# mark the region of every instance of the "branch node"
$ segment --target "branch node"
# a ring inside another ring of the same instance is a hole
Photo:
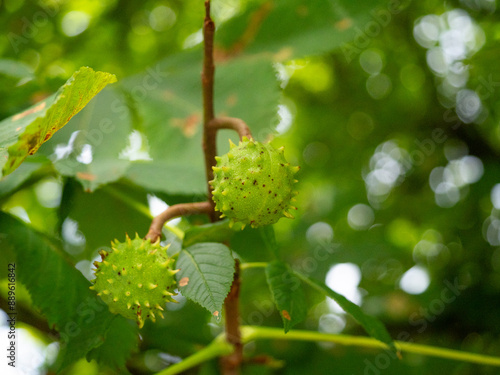
[[[211,120],[208,124],[209,128],[215,129],[216,131],[220,129],[228,129],[236,131],[238,134],[241,141],[245,137],[250,139],[253,138],[251,131],[247,124],[242,120],[238,118],[226,117],[218,117]]]

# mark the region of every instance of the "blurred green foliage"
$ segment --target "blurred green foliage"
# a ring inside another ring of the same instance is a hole
[[[500,353],[500,73],[497,61],[500,54],[500,28],[494,1],[315,1],[213,0],[217,47],[216,112],[247,120],[256,137],[284,147],[290,163],[301,166],[296,220],[281,220],[275,227],[280,254],[295,269],[318,279],[335,280],[339,292],[360,302],[363,310],[383,320],[393,338],[493,355]],[[82,65],[117,75],[119,83],[101,93],[33,156],[0,182],[0,209],[24,220],[88,277],[97,251],[129,233],[145,234],[149,225],[148,204],[153,195],[170,204],[204,200],[205,189],[200,141],[201,95],[200,91],[202,0],[143,1],[5,0],[0,2],[0,119],[7,118],[53,93]],[[244,373],[321,374],[333,372],[340,374],[495,374],[497,369],[406,354],[401,362],[379,352],[315,343],[264,341],[247,345],[247,356],[267,354],[286,363],[277,371],[253,364],[246,367]],[[184,301],[155,325],[146,323],[138,349],[126,362],[132,373],[150,374],[206,345],[223,327],[196,304]],[[241,315],[244,324],[281,326],[281,317],[273,306],[262,269],[246,269],[242,276]],[[363,335],[362,328],[319,295],[307,288],[308,318],[296,328]],[[249,229],[233,235],[232,248],[243,261],[268,261],[272,259],[257,231]],[[28,312],[34,307],[25,307],[28,327],[49,342],[55,339],[43,317]],[[105,371],[82,360],[66,370],[68,374],[97,374]],[[93,139],[88,137],[104,118],[112,121],[115,131]],[[196,235],[191,226],[207,223],[202,216],[181,220],[176,229]],[[217,374],[215,363],[209,363],[191,373]],[[219,153],[227,151],[228,131],[219,135]],[[2,246],[2,264],[8,263],[13,255]],[[180,241],[170,232],[171,249],[180,248]],[[11,227],[0,217],[0,235]],[[48,360],[44,368],[51,369],[54,364]]]

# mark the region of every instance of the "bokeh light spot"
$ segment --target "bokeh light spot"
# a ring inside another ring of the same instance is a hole
[[[423,293],[427,289],[430,284],[430,277],[428,271],[424,268],[420,266],[414,266],[404,273],[400,281],[400,288],[407,293],[415,295]]]
[[[360,64],[364,71],[371,75],[380,73],[384,65],[383,56],[382,52],[374,49],[367,49],[360,54],[359,60]]]
[[[383,74],[378,74],[372,75],[367,79],[366,86],[367,91],[372,98],[378,100],[385,98],[392,90],[392,82],[388,75],[381,73]]]
[[[321,244],[328,243],[333,241],[334,233],[333,229],[328,223],[324,222],[317,222],[309,227],[306,233],[306,237],[309,243],[314,244]]]
[[[354,303],[360,305],[362,300],[361,294],[357,288],[361,279],[361,273],[360,269],[356,264],[350,263],[343,263],[332,266],[327,273],[325,282],[327,286],[336,292],[344,296]],[[336,302],[328,298],[328,304],[334,312],[342,313],[343,311]]]
[[[90,22],[91,16],[85,12],[79,11],[70,11],[64,15],[61,22],[61,26],[63,33],[70,37],[78,35],[85,31],[88,27]]]
[[[351,228],[355,230],[364,230],[369,229],[373,222],[375,217],[373,209],[369,206],[365,204],[357,204],[350,209],[347,216],[348,223]]]

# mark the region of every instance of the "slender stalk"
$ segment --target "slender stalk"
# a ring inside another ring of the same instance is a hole
[[[151,225],[147,234],[145,238],[155,242],[161,237],[162,229],[166,222],[172,219],[177,217],[204,213],[208,214],[212,212],[212,205],[207,201],[205,202],[187,203],[183,203],[170,206],[164,211],[153,219]]]
[[[203,29],[204,43],[204,56],[203,67],[201,76],[203,97],[204,127],[202,144],[205,158],[205,167],[207,182],[208,195],[208,200],[211,204],[212,210],[210,214],[210,218],[212,222],[217,221],[217,217],[214,210],[215,204],[212,199],[212,187],[208,182],[214,179],[212,167],[216,165],[215,156],[217,155],[216,144],[216,135],[217,129],[209,126],[210,121],[214,120],[214,106],[213,102],[214,88],[214,78],[215,70],[213,53],[215,26],[210,16],[210,0],[205,0],[205,6],[206,12]]]
[[[380,350],[385,350],[394,360],[398,360],[396,354],[389,349],[387,345],[373,338],[347,335],[341,334],[327,334],[315,331],[292,330],[285,334],[282,329],[278,328],[250,326],[241,326],[242,343],[245,344],[255,340],[263,340],[267,339],[278,340],[325,342],[331,342],[341,345],[368,348]],[[400,341],[395,341],[396,345],[403,353],[411,353],[464,362],[500,367],[500,357],[491,356],[467,352]],[[234,347],[227,342],[225,338],[225,334],[221,334],[208,346],[195,354],[172,366],[171,366],[155,375],[171,375],[180,373],[201,363],[221,355],[227,355],[233,351]]]
[[[238,118],[226,117],[219,117],[212,119],[209,123],[209,127],[217,130],[222,129],[228,129],[236,131],[239,135],[241,141],[243,137],[253,138],[251,131],[247,124],[242,120]]]
[[[251,268],[263,268],[267,267],[268,263],[266,262],[246,262],[248,263],[243,263],[240,265],[240,269],[243,270],[245,270]]]

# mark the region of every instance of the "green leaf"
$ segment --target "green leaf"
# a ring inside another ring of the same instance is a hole
[[[307,314],[307,305],[301,281],[285,263],[280,261],[273,261],[266,266],[266,276],[268,284],[277,308],[282,317],[285,333],[289,331],[293,326],[304,320]]]
[[[370,336],[388,345],[392,350],[397,351],[394,343],[383,323],[374,317],[371,316],[364,313],[360,307],[341,295],[331,289],[322,282],[318,281],[296,272],[293,273],[305,282],[324,295],[331,298],[340,305],[343,310],[354,318],[365,330]]]
[[[223,303],[230,289],[232,283],[235,270],[235,262],[232,256],[230,249],[224,245],[219,243],[199,243],[182,250],[177,261],[176,266],[180,271],[176,274],[178,285],[182,295],[190,299],[204,307],[216,317],[220,318]]]
[[[126,319],[110,313],[107,306],[89,289],[90,283],[66,258],[60,249],[32,230],[23,223],[0,211],[0,222],[2,222],[2,230],[5,234],[2,243],[2,249],[7,248],[0,255],[9,254],[13,255],[15,259],[3,259],[3,264],[15,262],[16,266],[16,275],[19,281],[25,285],[30,293],[33,303],[47,319],[50,325],[55,327],[59,332],[61,337],[61,350],[58,361],[58,368],[62,369],[84,356],[91,350],[98,354],[100,350],[107,350],[109,344],[103,346],[107,333],[111,336],[119,332],[128,330],[129,334],[118,344],[113,345],[118,360],[114,363],[118,368],[123,366],[131,351],[137,345],[136,326],[131,328]]]
[[[377,22],[377,26],[381,28],[384,21],[378,21],[370,12],[385,12],[389,14],[389,21],[396,13],[389,12],[387,3],[380,0],[369,0],[360,2],[350,1],[310,0],[306,2],[302,0],[278,0],[276,1],[266,1],[249,9],[244,13],[223,24],[217,34],[216,41],[224,46],[229,55],[244,53],[251,54],[265,54],[270,60],[279,61],[324,53],[340,47],[346,48],[348,43],[359,36],[368,40],[364,30],[370,21]]]
[[[235,231],[229,227],[229,220],[222,220],[216,222],[203,225],[197,225],[192,227],[185,231],[185,235],[183,241],[183,246],[188,247],[196,243],[205,242],[222,242],[226,241],[231,238]]]
[[[117,77],[108,73],[94,71],[88,67],[82,67],[53,95],[22,112],[0,122],[0,166],[2,170],[0,177],[8,174],[15,170],[24,160],[27,156],[35,153],[41,145],[60,129],[109,83],[115,82]]]

